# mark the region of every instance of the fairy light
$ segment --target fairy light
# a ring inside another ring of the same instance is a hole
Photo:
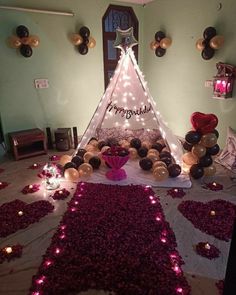
[[[44,283],[44,280],[47,278],[45,276],[41,276],[40,278],[36,280],[36,283],[40,285]]]
[[[29,185],[29,189],[32,189],[33,187],[33,185]]]
[[[182,294],[183,293],[183,289],[181,287],[177,287],[176,290],[177,293]]]
[[[21,216],[23,215],[23,211],[18,211],[18,215]]]
[[[38,166],[35,162],[33,165],[33,167],[37,167]]]
[[[158,215],[156,218],[156,221],[161,221],[161,219]]]
[[[215,216],[216,214],[217,213],[213,210],[211,210],[210,213],[211,216]]]
[[[51,265],[52,265],[52,261],[50,260],[46,260],[45,262],[45,266],[47,266],[47,267]]]
[[[165,237],[162,237],[161,240],[162,243],[166,243],[167,241]]]
[[[56,248],[55,250],[55,254],[60,254],[61,250],[60,248]]]

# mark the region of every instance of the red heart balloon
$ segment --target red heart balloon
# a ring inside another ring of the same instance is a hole
[[[212,114],[206,114],[199,112],[194,112],[191,116],[191,123],[194,129],[201,132],[203,134],[211,133],[214,130],[218,123],[218,119],[216,115]]]

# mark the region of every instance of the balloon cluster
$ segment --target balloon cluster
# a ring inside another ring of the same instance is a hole
[[[214,27],[208,27],[204,30],[203,34],[203,38],[198,39],[196,43],[196,47],[200,52],[201,50],[201,55],[203,59],[207,60],[211,59],[214,55],[215,51],[215,49],[218,49],[223,45],[224,41],[224,37],[220,35],[217,35],[216,30]]]
[[[88,48],[94,48],[96,44],[96,42],[94,38],[90,36],[90,30],[86,27],[84,26],[80,28],[79,33],[80,34],[72,34],[71,39],[72,44],[73,44],[76,46],[78,46],[78,50],[81,55],[86,55],[88,52]]]
[[[152,171],[153,176],[155,180],[159,181],[163,181],[170,177],[174,178],[181,174],[181,167],[177,164],[175,164],[170,152],[163,139],[158,140],[152,144],[147,141],[141,142],[141,140],[137,138],[133,138],[130,142],[130,146],[129,151],[131,159],[142,158],[139,161],[139,165],[143,170],[148,171]]]
[[[29,57],[31,57],[33,52],[32,47],[38,47],[40,42],[39,38],[38,37],[33,35],[29,35],[29,31],[28,28],[23,25],[19,25],[16,29],[16,35],[18,36],[11,36],[9,39],[9,44],[11,47],[16,49],[19,48],[20,50],[21,55],[28,58]]]
[[[120,157],[125,157],[129,154],[129,159],[134,160],[139,160],[139,164],[142,169],[146,171],[150,170],[157,181],[161,181],[166,179],[169,177],[178,177],[181,173],[181,167],[175,163],[163,139],[160,139],[153,143],[146,141],[141,142],[140,138],[133,138],[129,140],[123,139],[119,141],[115,138],[110,137],[105,140],[98,140],[95,138],[91,138],[87,145],[83,148],[78,149],[75,155],[72,157],[68,155],[63,155],[60,160],[59,164],[63,167],[64,176],[67,180],[76,181],[81,177],[88,177],[92,175],[93,171],[100,168],[100,166],[109,167],[109,164],[104,159],[103,155],[113,155],[113,152],[117,153]]]
[[[156,56],[161,57],[165,55],[166,51],[166,49],[170,47],[172,42],[172,40],[171,39],[166,37],[164,32],[160,31],[157,31],[155,35],[155,40],[153,40],[150,44],[150,48],[155,51]]]
[[[185,141],[183,145],[184,149],[188,152],[183,155],[183,162],[186,169],[194,179],[198,179],[204,176],[213,176],[217,170],[213,164],[213,160],[212,156],[217,155],[220,149],[217,141],[219,135],[218,131],[215,129],[218,123],[218,118],[213,114],[207,114],[196,112],[191,115],[191,122],[193,129],[188,132],[185,136]]]

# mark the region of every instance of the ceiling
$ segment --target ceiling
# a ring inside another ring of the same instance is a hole
[[[122,2],[133,3],[137,4],[144,5],[150,2],[153,2],[155,0],[116,0]]]

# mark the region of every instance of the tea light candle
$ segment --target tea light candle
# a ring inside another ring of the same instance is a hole
[[[18,214],[20,216],[24,215],[23,214],[23,211],[19,211]]]
[[[13,250],[12,251],[12,247],[6,247],[5,250],[7,254],[11,254]]]
[[[210,246],[207,242],[204,247],[206,248],[204,249],[210,250],[211,247]]]
[[[211,216],[215,216],[216,214],[217,213],[213,210],[211,210],[210,213]]]

